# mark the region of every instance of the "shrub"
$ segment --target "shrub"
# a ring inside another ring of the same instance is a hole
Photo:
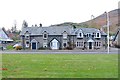
[[[22,48],[22,46],[16,46],[15,49],[17,50],[21,50]]]
[[[49,48],[45,47],[47,48],[43,47],[39,47],[41,48],[38,48],[38,50],[45,50]]]
[[[71,47],[66,47],[65,49],[70,50],[74,49]]]
[[[116,48],[120,48],[120,45],[115,44],[115,46]]]
[[[13,46],[12,45],[8,45],[6,48],[8,49],[6,50],[12,50],[13,48]]]

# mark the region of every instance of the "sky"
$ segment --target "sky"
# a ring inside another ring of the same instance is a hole
[[[16,22],[17,28],[19,31],[22,27],[23,20],[27,21],[29,27],[36,24],[39,25],[41,22],[43,26],[49,26],[54,24],[58,24],[66,22],[73,22],[78,23],[87,21],[91,19],[91,15],[95,15],[93,16],[96,17],[102,14],[106,11],[108,11],[107,12],[118,8],[118,4],[119,0],[0,0],[0,28],[5,27],[5,29],[11,29],[12,25],[13,27]]]

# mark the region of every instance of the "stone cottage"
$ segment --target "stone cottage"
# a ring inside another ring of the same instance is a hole
[[[26,49],[26,48],[34,50],[32,49],[36,49],[35,50],[42,48],[53,49],[63,49],[67,48],[78,49],[99,49],[103,47],[107,42],[105,41],[107,41],[107,37],[106,33],[103,33],[105,32],[98,30],[100,29],[92,28],[76,28],[72,26],[52,26],[46,27],[38,26],[40,27],[36,26],[28,27],[29,26],[25,23],[24,22],[22,29],[22,30],[20,34],[23,48]]]

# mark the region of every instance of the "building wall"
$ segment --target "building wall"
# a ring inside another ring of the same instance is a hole
[[[31,34],[29,40],[30,40],[30,44],[32,40],[35,39],[37,42],[37,47],[38,49],[44,47],[45,47],[45,42],[47,46],[46,46],[49,50],[50,48],[50,42],[54,39],[58,40],[59,44],[60,44],[60,48],[58,49],[64,49],[66,47],[70,47],[80,49],[87,49],[88,45],[87,40],[88,40],[88,36],[87,38],[85,34],[83,38],[77,38],[77,36],[75,35],[67,35],[67,39],[63,39],[63,35],[48,35],[47,39],[45,39],[44,40],[43,35],[32,35],[31,37]],[[103,47],[103,44],[104,46],[107,42],[106,41],[107,36],[101,36],[101,38],[100,39],[94,38],[92,37],[93,40],[96,41],[92,44],[94,45],[94,49],[99,49]],[[24,49],[25,47],[25,43],[26,45],[25,41],[26,42],[25,36],[21,36],[22,41],[22,45]],[[98,44],[100,46],[96,46],[97,43],[94,43],[97,42],[101,44],[100,45]],[[31,43],[30,45],[29,48],[31,49]],[[64,43],[66,43],[66,46],[64,46]]]

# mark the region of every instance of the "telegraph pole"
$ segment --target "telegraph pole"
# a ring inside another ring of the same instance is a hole
[[[109,54],[110,50],[109,41],[109,27],[110,23],[109,18],[109,14],[110,13],[106,12],[107,18],[107,31],[108,37],[107,35],[108,39],[107,37],[108,42],[107,40],[108,44],[108,49],[107,53]]]

